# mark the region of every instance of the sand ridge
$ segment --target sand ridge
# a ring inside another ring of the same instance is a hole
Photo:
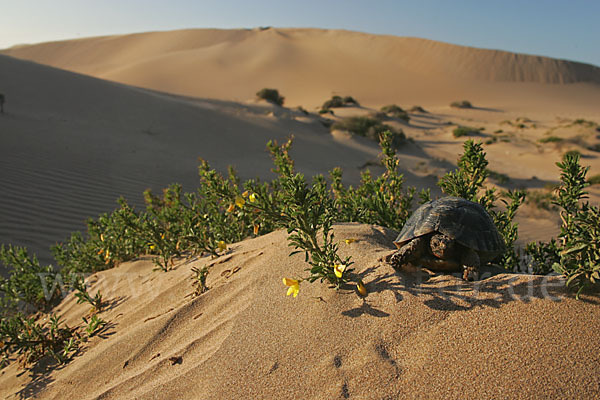
[[[131,85],[184,95],[242,101],[252,98],[257,90],[263,87],[276,87],[286,96],[289,104],[314,108],[332,94],[350,94],[371,105],[383,105],[391,102],[410,101],[429,105],[457,100],[456,96],[466,96],[479,102],[489,103],[500,100],[501,104],[517,98],[531,105],[545,96],[547,103],[553,103],[548,97],[564,96],[564,84],[577,84],[581,87],[574,99],[580,98],[590,85],[597,87],[600,83],[600,67],[575,62],[494,50],[479,49],[416,38],[378,35],[339,30],[270,28],[266,29],[192,29],[90,38],[38,44],[3,50],[4,54]],[[588,101],[578,101],[580,107],[589,107],[589,95],[598,100],[597,94],[589,93],[584,96]]]

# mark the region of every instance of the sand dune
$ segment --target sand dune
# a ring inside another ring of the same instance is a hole
[[[348,183],[356,183],[365,166],[379,174],[376,143],[341,131],[330,133],[323,122],[353,115],[368,115],[386,103],[426,106],[428,113],[411,112],[409,124],[393,118],[384,121],[403,130],[413,141],[399,149],[400,168],[408,185],[431,188],[455,163],[465,137],[454,138],[453,128],[463,124],[479,129],[473,137],[484,142],[490,169],[498,174],[487,183],[501,189],[526,188],[548,193],[559,177],[555,164],[567,150],[579,150],[592,175],[599,173],[600,72],[598,67],[548,58],[462,47],[418,39],[310,29],[268,29],[264,30],[192,30],[113,36],[22,46],[4,51],[0,58],[0,92],[6,95],[5,113],[0,116],[0,242],[24,245],[50,263],[48,246],[83,228],[84,219],[112,209],[121,194],[140,207],[142,190],[179,182],[189,191],[197,187],[197,157],[205,158],[221,172],[232,163],[243,178],[271,178],[271,163],[264,145],[269,139],[285,140],[291,132],[296,138],[292,153],[297,169],[311,176],[341,165]],[[30,373],[20,373],[15,362],[0,372],[0,396],[7,398],[175,398],[188,399],[273,398],[597,398],[599,298],[590,295],[578,302],[564,292],[561,278],[502,274],[471,284],[454,277],[397,273],[377,260],[391,249],[394,232],[367,225],[337,224],[336,239],[357,238],[351,245],[341,244],[342,256],[351,255],[371,294],[363,300],[347,287],[336,293],[320,284],[303,284],[298,299],[287,298],[280,278],[303,276],[306,265],[300,254],[290,258],[284,231],[231,245],[230,252],[215,260],[194,257],[169,273],[152,272],[153,264],[147,257],[89,277],[92,293],[99,289],[112,305],[100,316],[111,323],[106,340],[94,339],[68,366],[51,371],[39,368]],[[263,87],[278,87],[291,107],[300,104],[312,110],[333,94],[353,95],[363,106],[335,109],[335,115],[321,116],[253,101],[255,91]],[[555,236],[560,222],[556,213],[530,203],[519,211],[521,243]],[[196,298],[189,296],[191,267],[209,265],[208,292]],[[71,326],[79,323],[87,308],[69,294],[57,310]],[[452,109],[448,102],[467,98],[476,105],[471,109]],[[590,187],[590,199],[598,203],[600,187]],[[560,139],[543,143],[551,135]]]
[[[282,276],[304,276],[306,266],[303,255],[290,256],[283,230],[233,245],[229,253],[214,260],[205,258],[182,264],[169,273],[155,272],[149,259],[134,262],[90,276],[91,292],[99,291],[114,305],[100,315],[113,324],[105,339],[94,338],[69,365],[54,371],[37,370],[34,381],[26,374],[18,374],[14,363],[1,373],[0,395],[4,398],[82,399],[165,398],[189,399],[276,398],[284,399],[481,398],[594,398],[600,391],[597,377],[600,310],[597,297],[586,296],[579,302],[564,293],[560,278],[499,274],[472,285],[450,275],[431,276],[397,272],[376,260],[388,252],[394,233],[375,226],[349,224],[336,226],[336,238],[357,238],[351,245],[341,244],[341,254],[353,256],[355,270],[365,282],[370,294],[361,300],[350,287],[336,292],[319,283],[302,283],[298,298],[285,297],[286,287],[281,283]],[[208,292],[196,298],[189,296],[191,267],[209,265]],[[59,307],[68,324],[75,325],[88,310],[70,294]],[[172,357],[181,357],[179,364],[168,360]]]
[[[270,28],[265,30],[228,30],[200,29],[101,37],[39,44],[4,50],[4,54],[127,84],[185,95],[243,101],[251,98],[260,87],[276,87],[285,95],[290,105],[318,106],[333,93],[351,95],[368,105],[375,106],[396,102],[412,102],[426,105],[445,104],[458,98],[467,98],[504,107],[516,103],[532,106],[542,100],[545,108],[550,104],[575,102],[578,107],[589,109],[590,95],[597,101],[600,82],[600,67],[544,57],[465,47],[421,39],[378,35],[336,30]],[[568,88],[574,85],[578,88],[575,92]]]
[[[206,158],[215,168],[225,172],[228,165],[235,165],[243,179],[257,177],[270,178],[272,164],[266,149],[267,141],[273,139],[283,141],[291,134],[297,135],[293,152],[298,169],[311,176],[319,172],[325,172],[338,165],[344,167],[348,180],[357,181],[359,172],[358,167],[378,154],[376,143],[366,142],[357,149],[334,140],[320,123],[295,111],[284,110],[266,105],[246,105],[208,100],[188,99],[140,90],[0,55],[0,81],[7,100],[4,114],[0,116],[0,243],[25,245],[45,262],[51,262],[48,246],[66,238],[70,232],[83,229],[84,220],[115,208],[118,196],[124,196],[136,205],[142,204],[142,193],[147,187],[157,190],[179,181],[190,192],[198,185],[198,157]],[[296,120],[301,114],[304,122]]]

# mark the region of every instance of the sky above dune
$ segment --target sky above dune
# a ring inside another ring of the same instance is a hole
[[[169,0],[106,0],[99,2],[75,0],[46,0],[28,1],[0,0],[0,48],[6,48],[14,45],[104,35],[189,28],[250,28],[260,26],[291,27],[309,27],[352,30],[372,33],[419,37],[462,45],[511,51],[579,61],[600,66],[600,0],[542,0],[538,1],[492,0],[422,0],[418,1],[380,0],[371,2],[354,0],[314,0],[292,1],[270,0]]]

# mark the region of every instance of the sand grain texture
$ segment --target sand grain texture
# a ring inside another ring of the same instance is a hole
[[[165,399],[297,398],[310,399],[337,398],[375,399],[390,398],[594,398],[599,394],[597,345],[600,339],[600,310],[597,297],[584,296],[580,302],[565,294],[560,279],[502,274],[490,277],[474,285],[448,275],[431,276],[397,272],[377,260],[388,252],[395,233],[377,227],[354,224],[335,225],[336,237],[359,239],[350,245],[341,244],[341,253],[353,256],[355,270],[364,280],[370,294],[362,300],[351,289],[331,290],[324,285],[302,283],[298,298],[286,297],[281,278],[303,276],[306,266],[301,255],[290,257],[285,232],[280,231],[232,245],[229,254],[214,260],[204,258],[183,264],[169,273],[153,272],[150,260],[135,261],[91,276],[91,291],[100,289],[107,299],[117,302],[100,316],[113,323],[106,340],[94,339],[82,354],[61,370],[38,374],[33,384],[27,374],[18,375],[14,364],[2,372],[0,396],[8,398],[29,395],[47,399],[75,398],[90,399]],[[196,298],[187,296],[192,290],[189,279],[191,266],[209,265],[208,292]],[[69,323],[75,324],[87,308],[70,296],[58,307]],[[181,364],[169,361],[169,357],[181,357]]]

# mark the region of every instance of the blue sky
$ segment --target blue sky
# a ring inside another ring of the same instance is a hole
[[[600,66],[600,0],[520,0],[451,0],[376,0],[368,1],[346,0],[304,0],[300,1],[276,0],[201,0],[105,0],[101,1],[81,0],[0,0],[0,49],[19,44],[101,35],[159,30],[212,27],[231,28],[265,26],[288,27],[311,27],[344,29],[375,33],[420,37],[457,44],[527,53],[586,62]]]

